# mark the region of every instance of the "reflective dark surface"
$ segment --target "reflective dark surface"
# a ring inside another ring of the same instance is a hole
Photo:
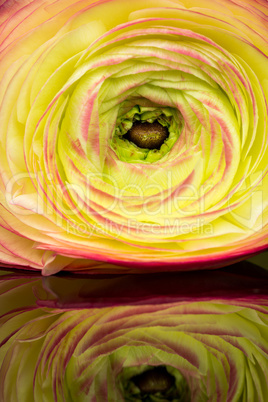
[[[56,275],[44,277],[38,272],[30,272],[8,269],[1,269],[1,281],[8,281],[19,280],[26,283],[32,283],[32,288],[36,298],[36,303],[40,306],[63,308],[75,307],[80,308],[100,307],[112,305],[126,305],[171,302],[176,301],[212,298],[234,298],[265,295],[268,297],[268,271],[259,266],[248,261],[244,261],[222,269],[207,271],[175,272],[147,274],[87,275],[83,274],[77,275],[62,272]]]

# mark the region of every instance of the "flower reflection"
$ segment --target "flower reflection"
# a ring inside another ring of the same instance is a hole
[[[0,325],[0,400],[4,402],[57,401],[219,401],[268,401],[268,388],[266,377],[268,370],[268,273],[245,262],[236,265],[234,269],[226,269],[215,272],[177,273],[149,275],[143,274],[141,282],[139,275],[100,276],[75,278],[61,274],[55,277],[42,277],[37,274],[24,275],[2,272],[0,284]]]

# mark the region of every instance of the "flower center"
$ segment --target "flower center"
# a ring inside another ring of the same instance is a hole
[[[166,368],[160,366],[149,370],[142,373],[132,378],[132,380],[142,393],[153,394],[159,392],[165,392],[169,390],[173,386],[175,382],[175,378],[167,372]]]
[[[156,121],[152,123],[144,122],[135,122],[132,127],[125,136],[128,140],[132,142],[140,148],[153,149],[159,149],[166,139],[169,133],[167,127],[162,126],[161,124]]]
[[[119,387],[126,402],[157,402],[164,401],[191,402],[191,392],[186,380],[178,369],[170,366],[150,366],[142,365],[144,366],[125,367],[119,375],[117,380]]]
[[[142,106],[136,105],[126,112],[126,108],[123,103],[121,108],[118,112],[116,123],[110,139],[110,146],[120,160],[129,163],[154,163],[167,156],[179,137],[184,123],[181,114],[176,110],[170,107]]]

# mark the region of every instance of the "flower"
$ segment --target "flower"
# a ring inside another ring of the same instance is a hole
[[[75,271],[86,269],[102,272],[103,262],[107,271],[186,270],[221,266],[267,248],[268,230],[267,100],[268,96],[267,26],[268,6],[266,0],[161,0],[111,1],[71,0],[37,0],[21,2],[6,1],[1,2],[0,89],[0,144],[1,148],[0,177],[0,259],[3,264],[42,270],[45,276],[63,269]]]
[[[230,272],[222,270],[206,276],[206,295],[202,295],[202,289],[189,297],[201,273],[173,273],[164,275],[156,274],[158,282],[151,285],[148,280],[143,300],[133,297],[132,301],[124,299],[127,292],[115,303],[107,298],[107,291],[115,290],[115,295],[120,295],[122,282],[130,289],[132,275],[107,279],[93,278],[84,280],[51,276],[42,280],[36,275],[3,275],[0,282],[0,398],[2,402],[56,401],[160,401],[166,400],[187,401],[266,401],[268,394],[266,377],[268,368],[268,325],[267,274],[256,277],[256,270],[242,274],[234,270]],[[175,279],[185,293],[175,295],[164,287],[173,284]],[[80,301],[75,297],[71,302],[69,289],[80,287]],[[219,276],[231,285],[234,295],[218,281]],[[246,272],[246,264],[240,267]],[[212,296],[218,292],[220,296]]]

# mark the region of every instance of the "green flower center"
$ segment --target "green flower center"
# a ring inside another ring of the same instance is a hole
[[[115,152],[120,160],[131,163],[153,163],[167,156],[179,137],[183,126],[183,121],[182,117],[178,111],[169,107],[153,107],[136,105],[126,112],[123,104],[117,118],[115,129],[110,142],[110,146]]]

